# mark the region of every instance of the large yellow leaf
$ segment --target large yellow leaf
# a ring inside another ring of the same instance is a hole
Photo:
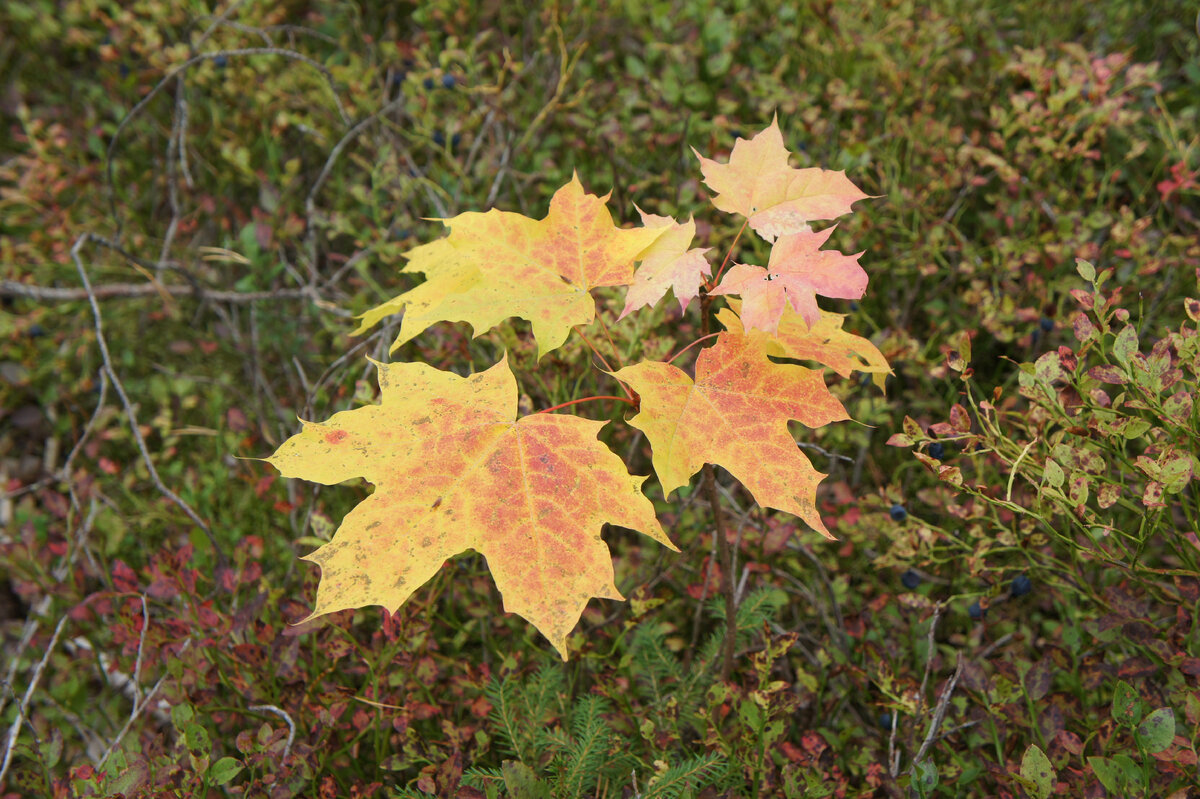
[[[321,580],[312,617],[348,608],[379,604],[394,612],[451,557],[470,548],[485,556],[507,610],[527,618],[566,657],[566,638],[591,597],[622,599],[615,586],[611,556],[599,533],[606,522],[638,530],[674,549],[640,488],[645,478],[629,475],[622,461],[595,437],[604,423],[566,415],[538,414],[517,419],[517,386],[506,359],[486,371],[465,378],[418,363],[378,364],[381,404],[337,413],[324,423],[307,423],[268,459],[283,474],[329,485],[359,476],[374,484],[376,491],[347,515],[331,541],[306,557],[322,566]]]
[[[685,484],[706,463],[721,465],[741,481],[760,505],[796,514],[821,533],[831,538],[815,507],[817,485],[824,476],[814,469],[788,431],[788,420],[797,420],[812,428],[849,418],[842,404],[827,390],[821,373],[800,366],[775,364],[767,358],[766,337],[742,335],[737,329],[721,332],[715,345],[702,351],[697,361],[695,380],[675,366],[660,362],[644,362],[621,369],[613,374],[640,395],[640,411],[628,422],[644,432],[651,445],[655,470],[666,494]]]
[[[585,193],[576,176],[552,198],[548,215],[542,221],[495,209],[482,213],[468,212],[443,221],[450,230],[449,237],[409,250],[404,271],[425,273],[426,282],[365,313],[356,334],[364,331],[389,314],[405,311],[400,331],[392,350],[413,338],[438,321],[468,321],[477,336],[512,316],[530,320],[541,356],[563,344],[573,326],[592,322],[596,307],[589,291],[595,287],[631,284],[635,259],[667,231],[667,227],[626,229],[616,228],[606,207],[607,198]]]
[[[809,230],[808,221],[832,219],[850,212],[852,203],[868,197],[847,178],[844,172],[814,168],[796,169],[788,166],[788,155],[777,120],[773,119],[770,126],[749,140],[737,139],[726,165],[702,156],[692,148],[700,161],[705,183],[718,194],[711,201],[720,210],[748,217],[750,227],[766,240],[773,242],[777,236]]]

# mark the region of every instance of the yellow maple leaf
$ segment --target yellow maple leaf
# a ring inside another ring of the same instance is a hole
[[[693,148],[700,161],[705,183],[718,194],[712,198],[713,205],[724,212],[740,214],[748,218],[750,227],[769,243],[782,235],[807,231],[809,221],[831,219],[851,212],[852,202],[869,198],[846,177],[844,172],[813,168],[796,169],[788,166],[788,155],[776,117],[769,126],[749,140],[738,138],[726,165],[702,156]]]
[[[817,485],[825,475],[815,471],[787,429],[788,420],[797,420],[812,428],[849,418],[842,404],[827,390],[821,372],[794,365],[775,364],[767,356],[765,336],[746,336],[738,329],[721,332],[715,345],[702,351],[697,361],[695,379],[671,364],[644,361],[613,373],[640,396],[640,410],[628,423],[644,432],[651,445],[653,465],[666,494],[685,484],[706,462],[724,467],[749,490],[758,504],[792,513],[831,539],[815,507]]]
[[[764,347],[768,355],[793,359],[815,361],[831,368],[844,379],[855,371],[871,374],[874,382],[882,391],[886,376],[892,371],[886,359],[871,341],[842,329],[845,315],[820,310],[819,320],[810,327],[798,312],[786,308],[780,319],[777,331],[773,335],[760,330],[745,329],[739,316],[742,305],[736,298],[728,298],[731,307],[717,312],[717,319],[726,329],[738,334],[762,337]]]
[[[484,555],[507,610],[528,619],[567,659],[566,638],[591,597],[623,599],[615,587],[611,555],[599,532],[606,522],[638,530],[675,550],[640,487],[646,478],[629,475],[621,459],[596,438],[604,423],[567,415],[537,414],[517,419],[518,387],[506,359],[485,371],[464,378],[420,363],[378,364],[381,404],[337,413],[324,423],[307,422],[267,460],[283,474],[329,485],[360,476],[375,485],[375,492],[347,515],[329,543],[307,556],[323,571],[311,618],[343,609],[379,604],[394,612],[451,557],[469,549]]]
[[[465,321],[472,325],[476,337],[514,315],[531,322],[540,357],[562,345],[573,326],[592,322],[596,306],[589,291],[595,287],[629,285],[632,281],[635,259],[668,229],[658,228],[621,229],[615,226],[605,204],[609,198],[586,194],[576,175],[553,196],[547,216],[542,221],[495,209],[484,213],[468,212],[442,221],[451,231],[446,238],[409,250],[404,271],[425,273],[426,282],[364,313],[355,334],[360,334],[386,316],[404,311],[400,332],[392,347],[393,351],[438,321]]]

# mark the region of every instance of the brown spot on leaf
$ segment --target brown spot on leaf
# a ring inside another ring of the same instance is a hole
[[[330,444],[338,444],[348,436],[347,430],[333,430],[325,434],[325,440]]]

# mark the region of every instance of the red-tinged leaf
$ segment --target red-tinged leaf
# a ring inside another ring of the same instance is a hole
[[[775,333],[787,306],[794,308],[809,326],[815,326],[820,320],[820,310],[816,302],[816,295],[845,299],[857,299],[863,296],[869,278],[857,261],[862,253],[850,256],[831,250],[820,250],[835,228],[831,227],[822,231],[791,234],[779,238],[773,247],[766,268],[736,263],[725,275],[713,295],[740,295],[743,301],[741,316],[745,326]]]
[[[685,484],[706,462],[723,466],[744,484],[760,505],[796,514],[818,531],[830,538],[815,506],[817,485],[823,477],[800,451],[786,426],[790,418],[813,428],[848,418],[843,406],[826,388],[821,373],[798,366],[770,362],[762,338],[725,331],[718,336],[716,345],[702,351],[697,361],[695,381],[676,366],[659,362],[643,362],[613,373],[641,396],[640,410],[629,422],[645,433],[652,446],[654,468],[666,495]]]
[[[1166,505],[1162,500],[1163,492],[1163,484],[1152,480],[1152,482],[1148,483],[1143,493],[1142,502],[1148,508],[1162,508]]]
[[[1185,312],[1190,320],[1200,324],[1200,300],[1193,298],[1184,298],[1184,306]]]
[[[1056,736],[1057,742],[1068,752],[1075,755],[1080,755],[1083,751],[1083,742],[1077,734],[1064,730],[1059,730]]]
[[[634,275],[626,299],[625,307],[617,320],[622,319],[638,308],[655,305],[669,290],[673,291],[682,312],[697,294],[706,276],[711,275],[711,268],[705,256],[709,249],[688,249],[695,235],[695,224],[692,218],[681,224],[668,217],[647,214],[638,208],[644,227],[648,229],[666,229],[663,234],[638,256],[641,263]]]
[[[377,486],[375,492],[347,515],[331,541],[305,558],[321,565],[322,576],[311,618],[348,608],[379,604],[394,612],[452,556],[469,549],[485,555],[506,609],[531,621],[566,658],[566,638],[591,597],[622,598],[613,582],[612,559],[599,533],[606,522],[638,530],[673,548],[639,487],[645,478],[629,476],[621,460],[595,438],[603,423],[565,415],[538,414],[517,419],[518,387],[505,359],[488,370],[465,378],[418,363],[378,364],[382,403],[336,414],[324,423],[308,423],[268,459],[283,474],[329,485],[360,476]]]
[[[949,421],[954,430],[959,433],[966,433],[970,431],[972,425],[969,413],[961,404],[955,403],[951,408]]]
[[[1072,289],[1069,293],[1080,305],[1083,310],[1092,310],[1094,307],[1094,297],[1092,292],[1081,289]]]
[[[1077,312],[1073,318],[1073,332],[1078,341],[1085,343],[1099,337],[1099,332],[1097,328],[1083,312]]]
[[[905,447],[911,447],[915,443],[912,438],[902,433],[895,433],[884,443],[888,446]]]
[[[1122,369],[1114,365],[1097,365],[1088,370],[1088,376],[1092,378],[1106,383],[1122,385],[1127,382],[1127,378]]]
[[[833,219],[851,212],[853,203],[868,197],[847,179],[844,172],[815,168],[795,169],[788,166],[789,153],[785,147],[776,117],[769,126],[749,140],[737,139],[726,165],[702,156],[692,148],[700,162],[705,184],[718,194],[712,198],[713,205],[723,211],[747,216],[750,227],[768,242],[778,237],[807,230],[809,221]]]
[[[871,374],[874,382],[882,391],[887,376],[892,371],[883,354],[869,340],[843,330],[844,315],[821,311],[819,321],[810,327],[798,313],[786,308],[780,319],[779,327],[773,336],[762,331],[746,330],[737,314],[743,305],[737,298],[728,298],[730,308],[718,312],[717,319],[726,329],[738,334],[764,336],[768,355],[799,360],[811,360],[831,368],[842,377],[848,377],[855,371]]]
[[[478,336],[511,316],[530,320],[541,356],[562,345],[573,326],[592,322],[596,304],[589,292],[594,287],[627,285],[632,281],[635,258],[668,230],[664,228],[617,229],[605,205],[609,198],[586,194],[576,176],[553,197],[548,215],[542,221],[494,209],[484,213],[468,212],[443,221],[450,229],[450,236],[410,250],[404,271],[425,273],[426,282],[361,315],[360,334],[388,315],[405,311],[400,331],[392,351],[438,321],[466,321]]]

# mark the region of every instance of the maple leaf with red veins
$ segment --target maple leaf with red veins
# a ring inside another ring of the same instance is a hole
[[[716,345],[703,350],[697,360],[695,380],[670,363],[642,361],[612,374],[640,395],[639,411],[628,423],[644,432],[651,445],[653,466],[666,495],[683,485],[708,462],[724,467],[748,489],[758,504],[796,514],[817,531],[831,538],[816,509],[816,487],[825,475],[816,471],[788,431],[788,420],[796,420],[812,428],[849,418],[842,404],[828,391],[821,372],[794,365],[773,363],[767,356],[765,337],[727,330],[718,335]]]
[[[626,304],[618,319],[622,319],[638,308],[655,304],[664,297],[668,289],[672,289],[683,313],[691,299],[697,296],[706,276],[711,275],[711,268],[704,254],[711,249],[688,249],[695,235],[695,224],[691,216],[686,223],[677,223],[670,217],[648,214],[638,208],[644,227],[650,229],[666,228],[666,232],[638,256],[641,262],[635,273],[626,297]]]
[[[817,294],[833,298],[858,299],[863,296],[868,282],[867,274],[858,263],[861,253],[849,256],[834,250],[820,250],[836,226],[821,231],[792,234],[780,237],[772,248],[767,268],[737,263],[727,272],[713,295],[740,295],[743,300],[741,316],[745,326],[775,333],[787,305],[791,305],[811,327],[820,320],[820,311],[815,298]]]
[[[540,357],[562,345],[573,326],[589,324],[595,317],[595,302],[589,291],[595,287],[630,285],[637,256],[667,231],[663,228],[622,229],[615,226],[605,206],[608,198],[585,193],[576,175],[552,197],[548,215],[542,221],[495,209],[485,213],[469,212],[441,221],[451,229],[448,237],[409,250],[404,271],[425,273],[426,282],[364,313],[357,335],[389,315],[405,311],[392,351],[438,321],[465,321],[472,325],[476,337],[513,315],[530,321]]]
[[[346,516],[330,542],[305,557],[321,566],[321,578],[311,618],[344,609],[379,604],[394,612],[453,555],[469,549],[484,555],[507,610],[525,617],[567,658],[566,638],[591,597],[622,599],[615,585],[611,553],[599,534],[605,522],[640,531],[675,550],[639,487],[646,478],[629,475],[621,459],[596,438],[605,423],[568,415],[538,414],[518,418],[518,385],[505,359],[483,372],[465,378],[419,363],[378,364],[381,403],[338,413],[323,423],[306,423],[267,460],[284,475],[330,485],[359,476],[375,485],[375,491]]]
[[[809,230],[809,221],[833,219],[851,212],[853,202],[870,197],[861,191],[840,171],[811,168],[796,169],[788,166],[789,151],[785,148],[776,117],[768,127],[749,140],[738,138],[726,165],[702,156],[693,148],[700,161],[705,183],[718,194],[712,198],[713,205],[723,211],[747,216],[750,227],[764,239],[772,243],[779,236]]]

